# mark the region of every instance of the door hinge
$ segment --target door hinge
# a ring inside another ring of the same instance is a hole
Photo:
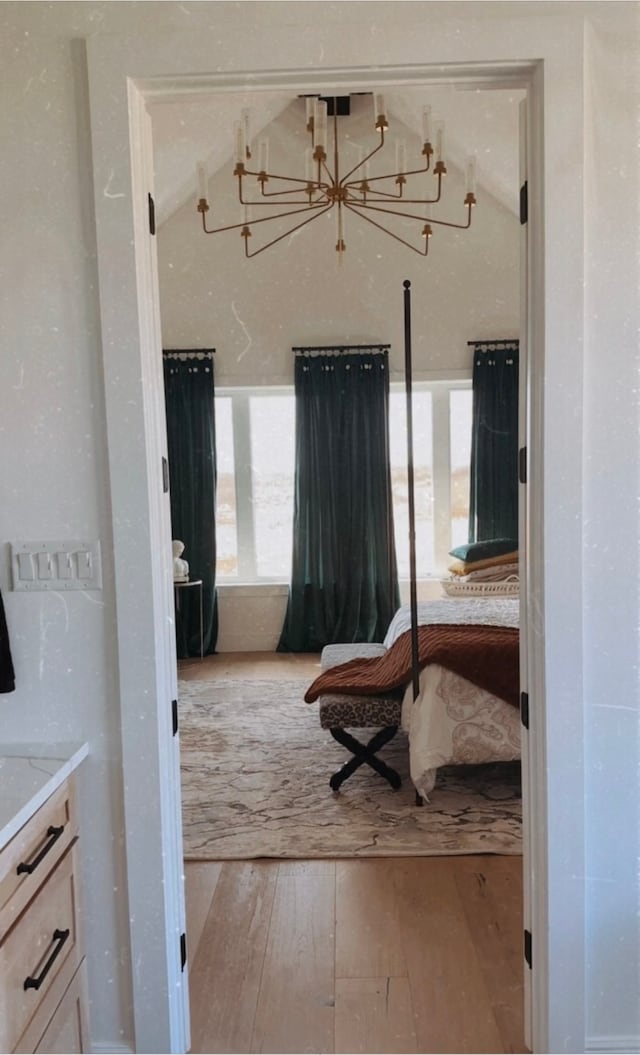
[[[149,229],[152,236],[156,234],[155,209],[155,203],[152,195],[148,192],[148,201],[149,223]]]
[[[518,458],[518,475],[520,483],[526,484],[527,480],[527,447],[523,447],[519,449]]]
[[[520,188],[519,208],[520,214],[520,223],[525,225],[528,221],[528,183],[526,180]]]
[[[177,735],[178,729],[178,702],[176,698],[171,701],[172,709],[172,728],[173,736]]]
[[[525,929],[524,932],[524,956],[527,964],[530,969],[532,968],[532,935],[530,931]]]
[[[183,932],[180,937],[180,951],[181,971],[184,971],[187,961],[187,954],[186,933]]]
[[[529,700],[528,693],[523,691],[520,695],[520,708],[521,722],[525,729],[529,730]]]
[[[162,470],[163,492],[166,493],[169,491],[169,470],[167,458],[163,456],[162,459]]]

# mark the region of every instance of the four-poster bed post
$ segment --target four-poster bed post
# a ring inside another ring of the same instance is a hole
[[[404,280],[404,348],[407,436],[407,470],[408,492],[409,542],[410,594],[412,681],[413,701],[419,696],[418,621],[417,614],[417,589],[414,476],[413,443],[412,373],[411,316],[411,284],[409,280]],[[416,789],[415,804],[422,807],[423,801],[421,795]]]
[[[414,481],[413,435],[412,384],[411,308],[410,280],[404,280],[404,340],[407,440],[408,498],[410,593],[411,631],[412,673],[413,700],[419,695],[419,680],[416,561],[415,506]]]

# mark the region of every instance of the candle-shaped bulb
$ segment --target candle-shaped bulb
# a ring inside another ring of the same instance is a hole
[[[314,105],[314,145],[321,148],[326,152],[327,142],[327,105],[325,101],[317,98]]]
[[[305,151],[305,178],[307,183],[314,183],[313,152],[311,148],[307,148]]]
[[[476,193],[476,160],[475,156],[471,156],[467,159],[466,172],[466,192],[475,195]]]
[[[358,152],[357,174],[362,180],[367,181],[369,177],[369,161],[365,160],[367,155],[364,147],[360,146],[357,148]]]
[[[436,135],[436,161],[444,161],[444,148],[445,144],[444,125],[444,121],[439,121],[435,123]]]
[[[342,252],[342,247],[346,242],[346,210],[339,204],[338,208],[336,211],[336,229],[337,247],[339,252]]]
[[[424,106],[422,112],[423,139],[423,143],[431,142],[432,131],[431,126],[431,116],[432,110],[431,106]]]
[[[259,164],[258,166],[259,172],[268,173],[269,157],[269,143],[267,139],[261,139],[259,142]]]
[[[305,115],[306,121],[307,127],[311,120],[314,115],[314,97],[308,95],[305,99]]]
[[[207,172],[205,164],[202,162],[198,162],[196,166],[196,170],[198,193],[198,199],[206,199],[208,194],[208,189]]]
[[[386,108],[384,95],[380,93],[373,93],[374,122],[377,123],[381,117],[386,119]]]
[[[245,150],[247,158],[251,156],[250,146],[251,142],[250,115],[250,110],[247,108],[243,108],[242,113],[242,120],[245,142]]]
[[[246,160],[246,146],[245,131],[243,123],[238,121],[234,123],[234,162],[243,164]]]
[[[406,164],[406,144],[404,140],[398,140],[396,143],[396,173],[403,174],[406,172],[407,165]]]

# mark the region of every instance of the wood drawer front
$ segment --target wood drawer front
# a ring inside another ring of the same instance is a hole
[[[28,1051],[50,1055],[70,1055],[87,1052],[89,1048],[85,1016],[88,998],[86,972],[86,961],[83,960],[49,1022],[36,1047],[29,1047]]]
[[[77,818],[72,780],[68,780],[47,801],[21,829],[0,853],[0,940],[12,925],[77,835]]]
[[[70,969],[69,961],[73,962],[73,972],[83,955],[77,930],[75,852],[73,847],[60,862],[29,907],[0,945],[0,1051],[8,1052],[12,1051],[65,965]],[[25,981],[29,978],[42,981],[38,988],[25,988]],[[66,930],[69,935],[63,940]]]
[[[69,1043],[69,1030],[73,1030],[73,1023],[63,1023],[69,1012],[69,1002],[67,998],[67,991],[73,984],[71,1001],[75,1003],[77,998],[79,1002],[74,1012],[80,1019],[82,1047],[74,1050],[89,1051],[90,1044],[88,1036],[87,1013],[88,1000],[86,974],[86,959],[82,960],[77,970],[71,958],[67,958],[27,1028],[14,1050],[15,1055],[31,1055],[35,1052],[65,1050],[64,1047],[54,1046]],[[49,1025],[53,1027],[50,1034]]]

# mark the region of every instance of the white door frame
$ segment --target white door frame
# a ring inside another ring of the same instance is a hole
[[[548,440],[543,412],[549,391],[544,352],[550,338],[545,315],[550,293],[545,288],[545,199],[549,186],[545,165],[544,64],[531,60],[452,64],[320,69],[193,76],[186,58],[178,72],[174,40],[133,42],[97,37],[88,46],[106,410],[114,538],[120,699],[136,1051],[183,1051],[189,1040],[174,937],[183,902],[177,881],[183,869],[175,824],[181,789],[174,775],[169,711],[172,687],[166,673],[168,611],[159,604],[158,582],[166,575],[164,543],[153,517],[154,497],[161,485],[162,427],[149,409],[163,390],[161,358],[140,354],[148,344],[148,298],[158,310],[159,292],[140,239],[146,239],[146,196],[141,191],[141,145],[145,139],[142,101],[192,92],[274,89],[368,88],[428,82],[472,81],[479,87],[507,83],[526,88],[530,96],[529,163],[530,195],[529,280],[529,510],[527,564],[527,686],[533,710],[529,741],[531,861],[529,878],[534,957],[532,1001],[534,1051],[581,1051],[584,1044],[584,851],[582,783],[569,783],[559,809],[547,810],[547,790],[552,777],[548,748],[563,723],[545,704],[545,684],[550,680],[545,636],[559,627],[557,619],[551,626],[545,602],[553,590],[545,579],[544,540],[550,524],[545,511],[543,456]],[[581,714],[575,709],[567,716],[573,749],[572,780],[583,771]],[[581,654],[574,639],[568,666],[581,676]],[[206,69],[202,47],[191,68]],[[562,1004],[549,998],[562,981]],[[575,820],[567,838],[566,815]],[[534,39],[524,54],[538,53]]]

